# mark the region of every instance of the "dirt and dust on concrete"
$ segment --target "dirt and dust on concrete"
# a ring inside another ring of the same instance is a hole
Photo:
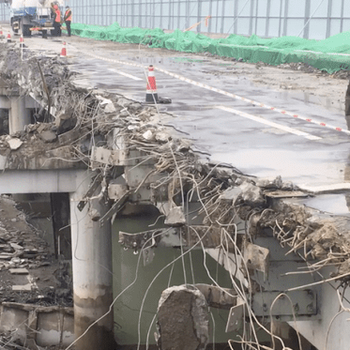
[[[51,307],[55,308],[72,307],[72,284],[71,261],[57,259],[48,243],[43,239],[44,233],[29,223],[31,216],[19,209],[20,205],[9,195],[0,195],[0,296],[1,304],[10,309],[27,306],[37,310],[41,309],[49,311]],[[13,330],[0,333],[0,348],[6,350],[23,350],[28,349],[20,336],[21,332]],[[2,326],[6,328],[6,317],[2,315]],[[45,347],[45,349],[57,349],[60,347]]]
[[[72,306],[71,278],[70,267],[67,262],[57,260],[54,255],[48,244],[42,237],[42,233],[32,225],[28,223],[26,215],[21,211],[17,209],[17,204],[10,196],[2,195],[0,200],[0,297],[2,302],[10,302],[34,304],[44,306],[51,306],[55,305],[68,306]]]
[[[345,94],[350,78],[350,70],[342,70],[332,74],[320,70],[304,63],[288,63],[277,66],[272,66],[262,62],[254,63],[250,63],[244,62],[239,59],[220,57],[216,56],[213,58],[227,62],[232,62],[232,64],[226,68],[226,71],[220,70],[216,71],[215,74],[233,76],[251,81],[254,85],[268,88],[275,91],[283,92],[296,99],[319,106],[338,113],[344,111]],[[206,56],[213,56],[210,54],[203,54]]]

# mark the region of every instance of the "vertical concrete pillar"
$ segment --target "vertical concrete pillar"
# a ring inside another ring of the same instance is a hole
[[[11,106],[9,98],[5,95],[3,95],[6,90],[0,88],[0,132],[1,134],[5,134],[9,133],[9,117],[8,119],[9,110]]]
[[[3,95],[4,91],[5,90],[0,88],[0,109],[9,109],[11,108],[11,104],[9,98],[5,95]]]
[[[17,96],[11,96],[10,98],[11,108],[9,112],[9,130],[10,134],[12,134],[18,131],[22,131],[26,125],[30,124],[31,120],[30,119],[30,109],[26,108],[26,106],[25,101],[26,101],[25,97]]]
[[[81,184],[75,193],[70,194],[70,202],[72,246],[73,283],[74,303],[75,333],[76,339],[85,332],[87,328],[108,311],[113,300],[112,285],[112,261],[111,226],[108,222],[101,228],[98,221],[93,221],[91,217],[96,218],[97,211],[102,215],[108,210],[96,199],[89,203],[87,203],[83,211],[79,211],[77,206],[86,193],[90,182],[90,177],[88,176],[81,180]],[[76,344],[76,349],[81,350],[108,350],[113,349],[114,342],[113,333],[113,312],[111,312],[91,328]]]

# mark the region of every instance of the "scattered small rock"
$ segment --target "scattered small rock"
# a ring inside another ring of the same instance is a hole
[[[13,138],[9,137],[6,141],[7,141],[11,149],[12,150],[16,150],[20,148],[22,146],[23,142],[22,140],[21,142],[21,140],[17,138]]]

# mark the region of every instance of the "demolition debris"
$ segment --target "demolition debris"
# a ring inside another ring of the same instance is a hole
[[[29,96],[40,106],[33,115],[33,122],[20,131],[0,137],[1,170],[85,169],[93,174],[89,190],[79,203],[73,203],[80,211],[88,206],[91,219],[102,226],[139,204],[151,205],[157,208],[164,218],[164,230],[147,230],[134,234],[120,231],[120,242],[125,248],[144,254],[148,249],[160,246],[184,248],[188,251],[196,248],[221,250],[217,262],[223,264],[224,257],[232,258],[236,271],[244,276],[246,284],[239,285],[232,280],[234,293],[222,290],[232,298],[229,306],[247,310],[247,319],[252,330],[268,314],[266,305],[259,309],[258,293],[267,292],[256,277],[257,270],[267,279],[270,272],[270,250],[260,242],[265,239],[273,240],[281,250],[286,249],[288,254],[302,261],[310,274],[325,266],[334,266],[338,269],[319,284],[330,278],[346,285],[349,280],[350,251],[349,240],[349,222],[347,218],[333,217],[297,204],[294,198],[312,195],[277,177],[272,181],[249,176],[230,165],[215,163],[203,157],[189,140],[159,121],[172,117],[151,106],[100,90],[85,89],[74,85],[75,73],[70,72],[67,63],[59,58],[33,57],[27,52],[26,62],[21,62],[19,49],[5,49],[1,43],[0,62],[1,87],[8,95]],[[169,326],[167,315],[176,310],[180,315],[190,308],[179,309],[178,304],[191,305],[192,314],[186,316],[186,324],[195,326],[186,336],[193,348],[204,349],[208,341],[208,302],[199,288],[174,287],[162,293],[158,318],[159,332],[157,339],[164,349],[171,348],[171,339],[181,342],[184,329],[181,323]],[[11,275],[23,278],[30,275],[30,268],[46,265],[45,250],[19,233],[8,232],[0,227],[1,250],[0,263]],[[315,315],[316,309],[313,302],[300,306],[299,315],[304,316]],[[28,284],[12,286],[12,292],[31,292],[36,281],[28,279]],[[110,207],[107,213],[101,213],[89,204],[97,199]],[[51,295],[35,292],[37,297],[14,301],[39,303]],[[247,343],[254,349],[257,343],[249,338],[249,331],[237,343]],[[215,306],[228,308],[227,301],[219,299]],[[252,301],[249,296],[256,293],[256,299]],[[293,312],[289,310],[285,315],[292,317]],[[228,323],[234,328],[237,320]],[[257,311],[251,309],[255,302]],[[60,291],[67,297],[68,291]],[[310,291],[310,300],[315,298]],[[174,319],[179,315],[171,314]]]

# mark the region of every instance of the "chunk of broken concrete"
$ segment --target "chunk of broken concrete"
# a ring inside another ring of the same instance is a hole
[[[238,204],[243,204],[248,206],[253,207],[263,206],[265,203],[265,199],[262,192],[261,188],[257,187],[250,183],[246,182],[239,186],[242,192],[240,196],[238,197],[236,202],[241,202]]]
[[[145,140],[149,140],[148,141],[153,139],[153,135],[152,131],[148,130],[146,132],[142,134],[142,136]]]
[[[185,216],[183,211],[181,207],[177,206],[171,208],[168,215],[167,215],[164,223],[167,225],[176,226],[180,226],[185,224],[186,222]]]
[[[24,142],[17,138],[13,138],[9,137],[7,138],[6,139],[6,140],[8,143],[11,149],[11,150],[15,150],[19,149],[22,145],[23,143]]]
[[[2,253],[0,255],[0,260],[10,260],[13,256],[12,254]]]
[[[12,288],[13,291],[30,291],[32,290],[32,286],[31,284],[28,284],[24,285],[13,285]]]
[[[231,187],[227,189],[226,189],[220,196],[222,200],[229,202],[235,202],[237,198],[241,193],[241,191],[242,191],[240,187]]]
[[[101,101],[100,104],[103,108],[104,106],[104,111],[107,113],[113,113],[117,110],[116,109],[112,101],[103,97],[99,95],[96,95],[97,99]]]
[[[23,247],[15,243],[10,243],[10,246],[15,250],[20,250],[25,249]]]
[[[14,257],[12,258],[10,263],[13,264],[20,264],[21,263],[21,259],[18,257]],[[11,256],[13,256],[12,254]]]
[[[157,337],[158,344],[162,350],[182,349],[181,350],[205,349],[209,338],[209,321],[208,306],[205,297],[199,290],[191,289],[185,286],[176,286],[167,289],[162,292],[158,307],[158,319],[159,333]]]
[[[243,257],[246,264],[249,269],[254,269],[262,272],[265,274],[267,274],[269,270],[269,263],[270,253],[269,249],[253,244],[247,241],[244,245]]]
[[[277,176],[275,179],[271,180],[266,178],[262,178],[255,180],[256,186],[267,189],[279,189],[281,188],[283,184],[281,176]]]
[[[117,110],[116,109],[113,103],[111,102],[113,101],[108,101],[110,102],[106,104],[104,109],[106,113],[113,113]]]
[[[25,268],[11,268],[13,269],[9,269],[9,272],[12,274],[20,275],[24,275],[29,274],[29,271]]]
[[[66,113],[59,115],[55,120],[55,124],[57,128],[58,134],[61,134],[71,130],[75,127],[77,120],[73,115],[72,113]]]
[[[53,142],[57,140],[57,134],[51,130],[45,130],[38,134],[39,138],[43,141],[47,143],[49,143]]]
[[[171,137],[168,133],[164,132],[159,132],[155,135],[155,139],[160,142],[165,142],[169,141],[169,140]]]

